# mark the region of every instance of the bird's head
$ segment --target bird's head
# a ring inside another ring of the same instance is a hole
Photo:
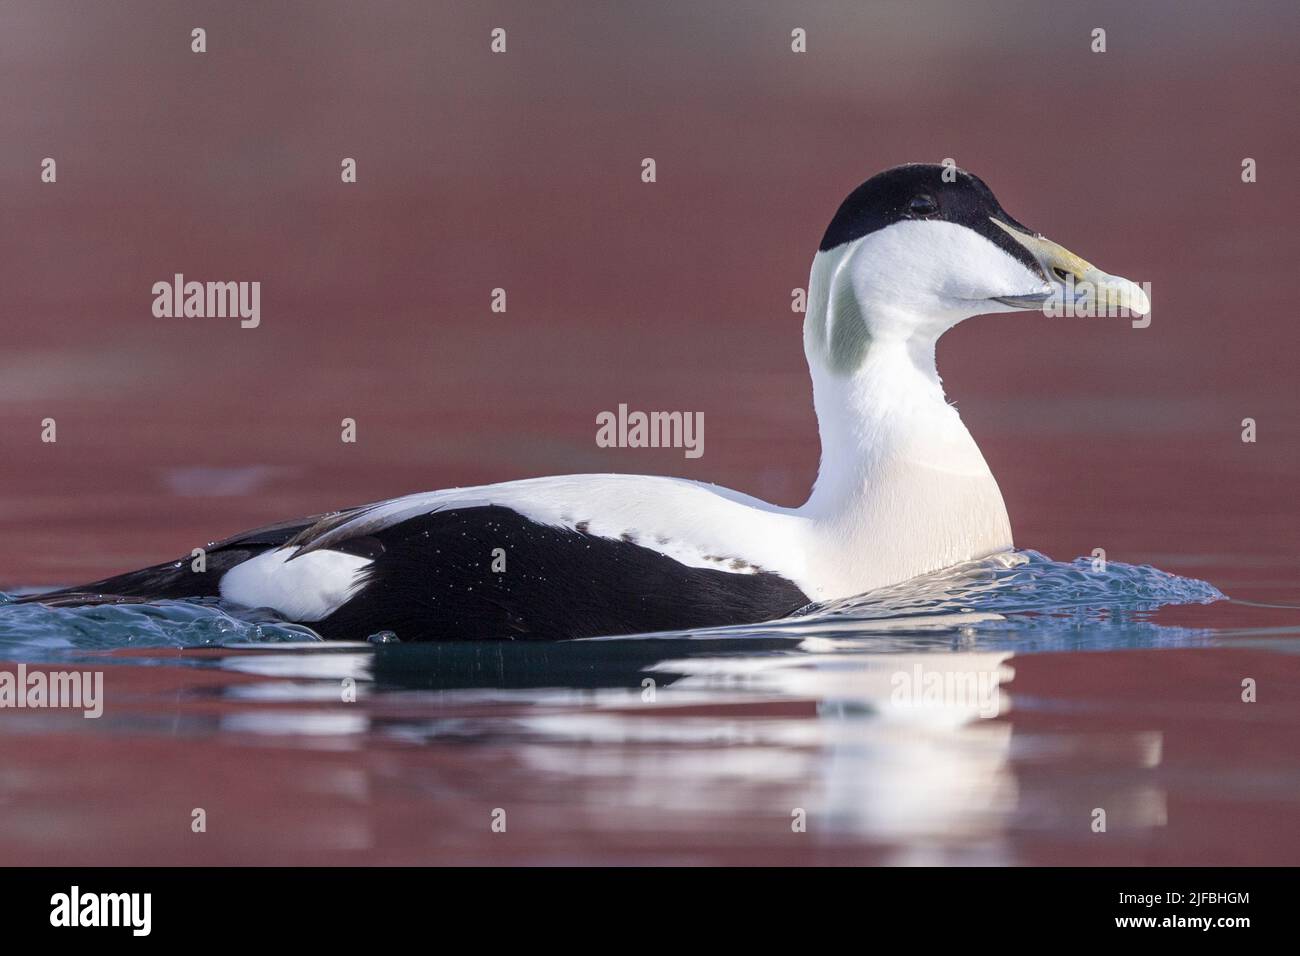
[[[1141,315],[1149,310],[1149,300],[1136,284],[1105,272],[1011,218],[980,178],[950,165],[910,164],[883,171],[864,182],[843,201],[826,231],[813,264],[805,335],[809,358],[842,373],[857,369],[871,342],[879,340],[932,343],[943,331],[975,314],[1042,309],[1051,303],[1063,309],[1085,295]]]

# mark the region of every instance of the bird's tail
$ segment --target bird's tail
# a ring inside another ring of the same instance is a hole
[[[197,554],[78,586],[18,598],[16,603],[39,603],[58,606],[135,603],[193,598],[220,597],[220,580],[229,569],[270,548],[282,547],[296,535],[324,516],[318,516],[265,527],[208,545],[201,555]]]
[[[37,603],[62,607],[110,604],[141,603],[160,600],[213,597],[219,596],[219,582],[224,569],[231,566],[224,561],[217,562],[217,568],[209,563],[204,570],[196,571],[189,560],[178,560],[122,574],[86,584],[17,598],[14,603]]]

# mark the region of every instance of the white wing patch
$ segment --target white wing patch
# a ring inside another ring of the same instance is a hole
[[[268,607],[294,621],[318,621],[326,618],[354,596],[360,586],[358,575],[372,563],[369,559],[334,551],[322,550],[303,555],[292,561],[288,560],[295,550],[277,549],[267,551],[231,568],[220,580],[221,597],[231,603],[250,608]]]
[[[613,474],[561,476],[415,494],[366,506],[351,517],[306,533],[301,543],[307,553],[295,559],[293,564],[356,536],[375,533],[409,519],[446,509],[491,506],[504,506],[537,523],[632,543],[658,552],[688,566],[740,573],[774,572],[793,581],[803,576],[806,520],[794,512],[724,488],[681,479]]]

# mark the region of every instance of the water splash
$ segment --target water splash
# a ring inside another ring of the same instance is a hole
[[[810,606],[774,626],[788,635],[802,637],[804,650],[856,649],[882,653],[923,650],[1000,650],[1030,652],[1188,646],[1214,643],[1214,629],[1156,624],[1150,613],[1168,605],[1211,604],[1227,597],[1208,582],[1171,574],[1149,566],[1110,561],[1095,571],[1092,558],[1078,558],[1071,562],[1057,562],[1036,551],[1024,550],[991,556],[846,599]]]
[[[1104,571],[1094,571],[1090,558],[1058,563],[1035,551],[1018,551],[971,562],[851,598],[809,607],[786,621],[713,630],[708,635],[755,639],[871,639],[884,648],[883,633],[893,634],[895,643],[905,634],[969,634],[974,626],[984,634],[1000,634],[1002,643],[1014,635],[1022,644],[1059,645],[1063,632],[1078,635],[1082,627],[1097,647],[1186,642],[1186,629],[1161,627],[1143,620],[1142,614],[1168,604],[1209,603],[1225,598],[1213,585],[1147,567],[1108,561]],[[246,644],[322,643],[308,627],[281,621],[268,611],[234,611],[212,600],[73,607],[18,604],[0,593],[0,658],[24,659],[78,652],[141,649],[224,647]]]
[[[1071,562],[1058,562],[1030,549],[991,556],[847,599],[811,606],[798,615],[866,620],[952,613],[1027,614],[1072,614],[1077,617],[1096,618],[1115,612],[1142,612],[1173,604],[1206,604],[1225,599],[1225,595],[1209,583],[1164,572],[1148,565],[1135,565],[1109,561],[1095,571],[1092,559],[1081,557]]]
[[[14,604],[10,596],[0,593],[0,656],[21,659],[70,651],[102,651],[141,648],[145,649],[222,647],[243,643],[321,642],[321,638],[307,627],[274,619],[265,611],[235,612],[221,607],[214,601],[162,601],[150,604],[130,604],[77,607],[50,607],[39,604]]]

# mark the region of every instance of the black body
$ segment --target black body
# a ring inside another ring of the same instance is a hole
[[[692,567],[630,541],[602,538],[584,532],[541,525],[504,506],[479,506],[436,511],[330,547],[373,560],[356,595],[323,620],[302,622],[327,639],[362,640],[380,631],[393,631],[401,641],[505,639],[514,640],[553,640],[753,623],[785,616],[810,602],[798,587],[771,572],[739,573]],[[316,518],[257,530],[210,547],[205,572],[192,572],[189,558],[26,600],[68,605],[219,596],[219,580],[231,567],[272,547],[281,547],[315,523]],[[493,571],[495,549],[504,551],[504,571]]]

